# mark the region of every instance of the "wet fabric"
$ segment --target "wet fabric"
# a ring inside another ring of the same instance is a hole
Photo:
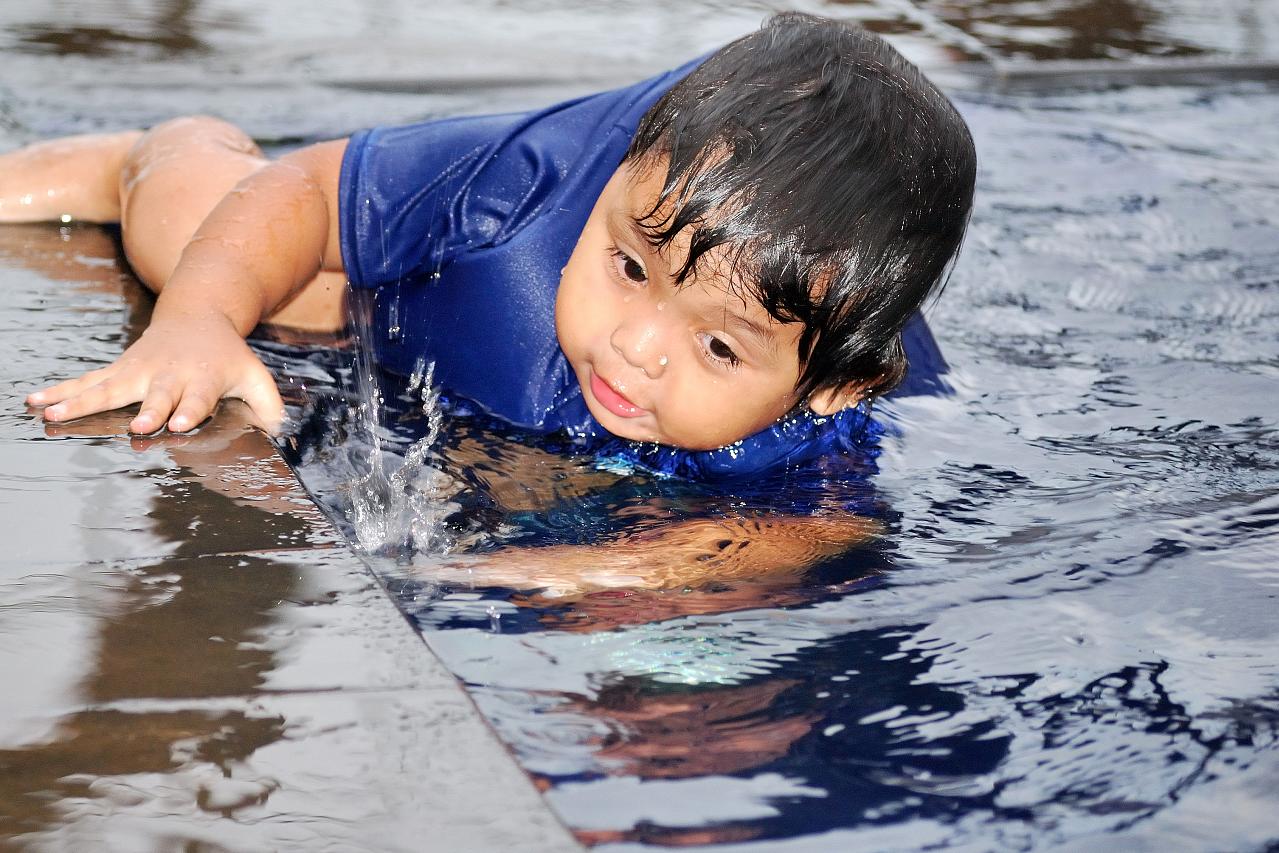
[[[374,359],[387,370],[407,375],[423,362],[435,362],[435,382],[448,393],[474,401],[487,413],[521,427],[545,433],[564,432],[581,442],[598,444],[607,455],[662,473],[692,478],[745,476],[849,450],[869,440],[870,419],[864,406],[822,418],[800,409],[770,427],[731,446],[711,451],[690,451],[617,440],[590,416],[575,374],[559,349],[553,321],[558,280],[599,194],[621,162],[643,114],[672,86],[695,67],[701,59],[638,83],[524,113],[449,118],[400,127],[376,128],[355,134],[349,142],[341,172],[340,209],[341,248],[352,287],[371,290]],[[934,385],[945,365],[921,319],[911,324],[907,350],[912,359],[911,384],[921,389]]]

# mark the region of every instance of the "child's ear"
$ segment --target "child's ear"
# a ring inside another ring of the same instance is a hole
[[[809,396],[807,403],[809,408],[816,414],[820,416],[827,416],[832,415],[846,408],[855,406],[866,397],[866,389],[875,383],[871,382],[853,383],[835,387],[820,389]]]
[[[855,405],[861,398],[860,392],[847,386],[823,389],[813,393],[808,399],[808,406],[816,414],[822,416],[831,415],[847,407]]]

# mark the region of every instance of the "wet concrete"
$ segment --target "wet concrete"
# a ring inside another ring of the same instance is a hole
[[[0,227],[0,358],[6,366],[0,392],[0,506],[6,545],[0,558],[0,667],[5,687],[0,709],[0,837],[33,850],[272,849],[454,850],[503,848],[562,850],[576,847],[472,707],[464,691],[427,650],[369,573],[311,503],[265,438],[246,426],[240,406],[230,403],[194,435],[141,439],[126,436],[127,413],[111,413],[49,428],[20,403],[27,390],[109,360],[142,328],[150,302],[117,259],[113,238],[104,228],[51,226]]]

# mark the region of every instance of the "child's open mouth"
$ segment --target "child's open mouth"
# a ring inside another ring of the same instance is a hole
[[[592,393],[595,397],[608,411],[621,417],[632,418],[647,414],[647,411],[637,406],[624,396],[615,390],[592,369],[590,385]]]

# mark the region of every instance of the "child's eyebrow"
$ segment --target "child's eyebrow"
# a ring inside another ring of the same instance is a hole
[[[739,328],[744,331],[756,340],[760,347],[770,352],[775,352],[777,348],[777,339],[771,330],[759,324],[747,317],[732,311],[725,305],[722,315],[727,326]]]
[[[651,237],[633,216],[624,212],[615,210],[610,214],[609,219],[615,230],[627,232],[645,249],[652,250],[653,246]]]

